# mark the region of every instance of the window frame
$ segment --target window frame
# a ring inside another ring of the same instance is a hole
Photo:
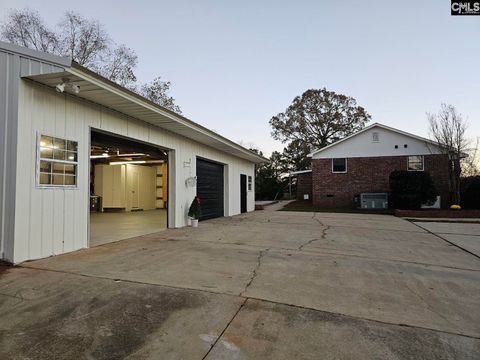
[[[35,187],[38,189],[55,189],[74,190],[78,190],[78,172],[80,156],[79,147],[79,143],[78,139],[69,139],[62,137],[56,136],[41,132],[36,132],[36,146]],[[41,157],[40,144],[42,136],[50,137],[54,139],[61,139],[65,141],[69,141],[76,142],[77,148],[76,154],[77,156],[77,161],[49,159]],[[43,184],[40,183],[41,169],[41,161],[46,161],[52,164],[75,165],[75,174],[73,175],[75,179],[75,185]]]
[[[253,177],[251,176],[247,176],[247,191],[251,192],[252,190],[253,192]]]
[[[348,162],[347,158],[332,158],[331,161],[331,172],[334,173],[347,173],[348,169]],[[343,171],[334,171],[334,160],[338,160],[339,159],[344,159],[345,161],[345,170]]]
[[[372,132],[372,143],[379,143],[380,141],[380,136],[379,132],[375,131],[376,132]]]
[[[424,171],[425,167],[424,160],[424,156],[422,155],[411,155],[407,156],[407,171],[414,171],[412,172]],[[417,157],[421,158],[422,169],[410,169],[410,158],[412,157]]]

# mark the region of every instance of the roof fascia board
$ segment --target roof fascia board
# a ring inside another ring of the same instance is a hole
[[[37,60],[68,68],[72,66],[72,61],[70,57],[65,57],[54,55],[40,51],[35,50],[27,48],[6,42],[0,41],[0,49],[11,53]]]
[[[160,114],[191,129],[216,140],[239,151],[248,156],[255,159],[259,162],[266,162],[269,160],[261,156],[260,156],[225,138],[192,121],[172,112],[167,110],[143,97],[128,90],[104,78],[93,72],[78,65],[64,70],[73,75],[77,76],[98,86],[121,97],[138,105]]]
[[[88,69],[73,62],[71,58],[59,56],[0,41],[0,50],[59,66],[63,67],[65,71],[91,82],[113,93],[150,110],[158,113],[191,129],[216,140],[224,144],[241,152],[250,158],[256,160],[253,162],[266,162],[269,160],[255,153],[212,131],[192,121],[166,109],[164,109],[160,106],[118,85]]]
[[[300,174],[309,173],[313,171],[310,169],[308,170],[304,170],[291,172],[288,174],[292,175],[296,175]]]

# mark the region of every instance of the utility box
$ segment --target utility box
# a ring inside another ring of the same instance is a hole
[[[362,193],[360,196],[360,204],[362,209],[387,209],[388,207],[388,193]]]

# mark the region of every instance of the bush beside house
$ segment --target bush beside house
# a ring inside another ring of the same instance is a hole
[[[466,177],[461,179],[461,205],[463,209],[480,209],[480,176],[472,176],[470,177]]]
[[[392,171],[389,178],[391,194],[391,202],[394,207],[400,209],[419,209],[424,204],[434,203],[438,193],[432,178],[428,172],[415,172],[402,170]]]

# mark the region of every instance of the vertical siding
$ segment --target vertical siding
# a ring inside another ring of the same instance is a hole
[[[35,132],[31,132],[33,127],[32,118],[36,117],[33,108],[29,106],[34,100],[38,102],[48,101],[47,97],[40,93],[27,93],[25,97],[20,97],[19,90],[21,83],[20,77],[26,75],[43,74],[64,71],[61,67],[37,60],[25,58],[13,52],[6,51],[0,51],[0,253],[2,259],[13,262],[16,258],[16,251],[22,254],[22,259],[31,258],[31,253],[36,254],[42,252],[38,249],[44,246],[42,240],[33,242],[28,241],[32,236],[32,229],[43,229],[42,220],[43,194],[33,192],[35,178],[30,177],[30,169],[24,165],[34,163],[35,153],[31,151],[31,144],[27,149],[22,145],[35,143]],[[21,199],[26,201],[17,202],[19,188],[23,193]],[[25,226],[25,220],[35,222],[32,226]],[[21,145],[17,146],[18,139],[21,139]],[[17,242],[15,240],[20,238],[26,240]],[[51,120],[44,119],[46,124]],[[23,121],[19,122],[20,116]]]
[[[24,164],[17,172],[19,180],[16,193],[17,205],[17,215],[22,217],[22,222],[17,222],[16,227],[14,261],[19,262],[29,259],[40,258],[88,247],[89,191],[89,145],[90,127],[125,136],[169,149],[169,221],[169,227],[181,227],[186,225],[186,219],[189,205],[196,193],[196,187],[186,187],[185,180],[189,177],[196,176],[196,157],[202,157],[225,164],[226,188],[228,195],[226,199],[225,216],[240,214],[240,174],[254,177],[254,165],[250,162],[211,148],[143,122],[123,115],[101,106],[89,103],[65,94],[59,94],[54,91],[27,81],[20,81],[20,96],[21,102],[19,114],[20,124],[18,139],[18,162]],[[41,189],[35,187],[36,145],[37,132],[78,141],[79,148],[78,189]],[[249,191],[247,206],[249,211],[254,211],[254,191]]]
[[[18,56],[0,51],[0,248],[1,258],[9,261],[13,261],[15,210],[15,189],[16,163],[16,147],[18,115],[18,92],[20,61]]]

